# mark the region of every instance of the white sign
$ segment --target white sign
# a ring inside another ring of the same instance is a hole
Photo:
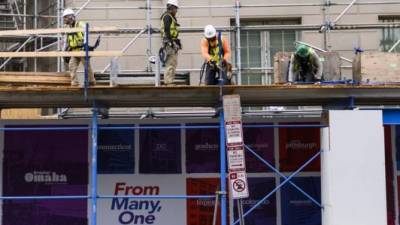
[[[225,123],[226,131],[226,141],[228,146],[235,145],[239,145],[243,144],[243,140],[242,127],[241,121],[228,121]]]
[[[232,172],[229,174],[230,182],[232,197],[234,199],[248,198],[249,197],[248,186],[247,178],[245,170],[241,172]]]
[[[133,198],[129,199],[123,197],[129,195],[141,195],[146,196],[169,195],[185,195],[186,191],[185,177],[179,175],[99,175],[99,194],[106,195],[116,195],[121,197],[117,198],[98,200],[98,217],[99,225],[122,225],[127,224],[132,225],[136,224],[147,225],[186,224],[186,201],[175,199],[159,199],[155,198],[141,199]]]
[[[245,158],[244,151],[242,146],[237,146],[239,147],[228,147],[228,152],[227,150],[228,158],[229,171],[244,171],[246,170],[245,165]]]

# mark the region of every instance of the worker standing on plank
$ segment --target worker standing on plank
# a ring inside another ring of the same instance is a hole
[[[221,35],[217,35],[217,31],[213,25],[207,25],[204,29],[204,37],[201,41],[201,52],[206,64],[206,68],[205,85],[214,85],[218,84],[219,76],[218,78],[217,74],[222,77],[224,84],[229,84],[232,77],[232,67],[229,61],[231,54],[230,46],[227,38]]]
[[[296,51],[291,57],[289,71],[288,81],[291,82],[295,81],[300,82],[317,82],[321,81],[323,68],[322,64],[319,57],[314,50],[310,48],[305,45],[301,44],[301,45],[297,46]]]
[[[165,85],[170,86],[174,85],[175,74],[178,62],[178,51],[182,49],[182,46],[179,37],[179,25],[176,18],[176,15],[179,7],[178,0],[168,0],[167,5],[167,11],[162,14],[161,19],[161,26],[162,44],[165,54],[165,67],[166,67],[164,75],[164,81]]]
[[[68,33],[66,39],[66,44],[65,51],[84,51],[84,38],[85,36],[83,32],[78,32],[76,33]],[[71,86],[76,86],[80,85],[79,81],[85,79],[78,79],[77,75],[77,71],[80,63],[85,66],[85,57],[70,57],[68,64],[69,64],[69,67],[71,79]],[[71,9],[65,9],[63,13],[63,17],[65,26],[69,28],[85,28],[85,23],[81,21],[76,21],[74,11]],[[89,60],[88,67],[88,77],[90,85],[95,85],[96,81],[94,75],[91,65]],[[81,86],[83,86],[82,82]]]

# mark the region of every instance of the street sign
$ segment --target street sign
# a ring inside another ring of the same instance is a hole
[[[233,199],[238,199],[247,198],[249,197],[248,186],[247,178],[245,170],[241,172],[232,172],[229,174],[230,180],[231,191]]]
[[[245,157],[244,149],[243,132],[241,116],[240,97],[239,95],[228,95],[223,98],[224,115],[225,121],[226,139],[227,153],[230,185],[232,197],[234,199],[240,199],[249,197],[248,185],[246,172]]]

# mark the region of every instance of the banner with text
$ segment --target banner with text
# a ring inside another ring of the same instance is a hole
[[[279,157],[280,161],[279,163],[281,171],[295,171],[300,167],[314,155],[320,151],[320,128],[301,128],[292,127],[290,128],[279,128]],[[316,172],[320,171],[320,161],[318,157],[305,168],[304,171],[311,171]],[[299,122],[292,125],[301,125]]]
[[[76,195],[87,196],[88,174],[88,131],[45,131],[6,131],[4,135],[3,187],[3,196],[53,196]],[[3,211],[2,224],[7,225],[30,225],[34,224],[47,225],[69,225],[73,224],[80,225],[87,225],[87,206],[86,199],[80,200],[26,200],[22,201],[14,200],[7,200],[3,202]]]
[[[134,148],[135,150],[134,139],[134,130],[117,130],[113,129],[109,130],[100,129],[98,135],[98,173],[111,174],[127,174],[134,173],[134,167],[135,155]],[[117,125],[113,125],[114,128]]]
[[[181,129],[145,129],[140,131],[139,135],[140,137],[140,156],[139,169],[140,173],[149,174],[174,174],[181,173]],[[161,125],[163,126],[179,126],[179,124],[168,125]]]
[[[179,199],[169,199],[145,198],[141,199],[131,198],[127,198],[124,196],[139,196],[178,195],[185,195],[185,178],[180,175],[115,175],[99,175],[98,179],[99,185],[99,193],[103,195],[116,195],[121,197],[103,200],[98,201],[98,220],[101,225],[128,225],[140,224],[145,225],[150,224],[154,225],[177,224],[184,224],[186,219],[186,204],[185,200]]]

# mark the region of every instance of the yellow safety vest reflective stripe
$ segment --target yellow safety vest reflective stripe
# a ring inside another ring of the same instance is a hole
[[[220,62],[219,55],[220,51],[220,47],[218,37],[215,42],[212,42],[208,41],[209,52],[208,50],[208,52],[211,57],[211,60],[215,61],[218,65]],[[222,39],[222,45],[220,46],[223,46],[223,41]],[[224,55],[223,53],[222,56]]]
[[[75,33],[71,33],[67,35],[68,43],[69,47],[73,50],[81,50],[84,44],[84,33],[82,32],[79,32]],[[84,22],[80,22],[76,21],[74,27],[76,28],[81,27],[85,27],[85,23]]]
[[[162,37],[165,37],[165,31],[164,18],[167,16],[171,17],[172,21],[171,25],[170,26],[170,34],[172,39],[177,39],[179,35],[178,23],[177,22],[176,18],[171,14],[167,12],[166,14],[165,12],[161,19],[161,31]]]

